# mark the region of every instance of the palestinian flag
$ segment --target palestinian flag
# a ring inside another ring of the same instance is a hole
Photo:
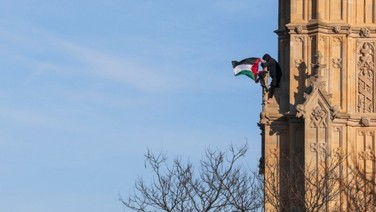
[[[242,75],[240,74],[245,75],[253,79],[254,80],[256,80],[258,72],[259,63],[261,62],[260,58],[252,57],[251,58],[247,58],[240,61],[241,62],[236,61],[232,61],[233,68],[235,76]]]

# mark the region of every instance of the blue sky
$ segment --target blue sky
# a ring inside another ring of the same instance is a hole
[[[231,61],[269,53],[277,59],[277,37],[273,32],[277,27],[277,1],[267,0],[132,0],[79,0],[46,0],[10,1],[0,0],[0,62],[1,66],[0,87],[0,212],[74,212],[125,211],[118,200],[119,194],[127,196],[138,176],[150,176],[145,168],[143,155],[149,147],[155,152],[164,151],[171,157],[178,155],[194,160],[198,159],[206,147],[226,149],[229,144],[242,144],[248,141],[249,151],[246,159],[247,167],[256,168],[260,154],[260,131],[257,125],[261,104],[261,88],[245,76],[233,77]]]

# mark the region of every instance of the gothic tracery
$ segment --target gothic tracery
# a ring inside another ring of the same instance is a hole
[[[374,112],[374,58],[374,45],[368,42],[364,42],[366,43],[361,44],[358,53],[358,85],[357,112],[363,113],[367,113]]]

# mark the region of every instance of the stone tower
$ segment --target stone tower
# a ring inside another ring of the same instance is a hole
[[[282,205],[286,202],[287,211],[301,211],[303,204],[289,199],[289,182],[284,182],[290,173],[295,172],[302,167],[305,172],[300,178],[308,174],[309,169],[319,169],[324,155],[330,152],[340,152],[347,157],[336,169],[335,173],[346,182],[350,183],[349,174],[354,167],[359,168],[371,181],[375,183],[376,112],[376,0],[279,0],[279,19],[278,28],[275,32],[278,36],[278,60],[282,68],[283,74],[280,88],[276,90],[274,103],[264,105],[260,117],[259,125],[262,131],[262,152],[261,169],[265,175],[265,181],[274,181],[278,184],[278,196],[273,200]],[[340,210],[347,211],[349,198],[345,191],[341,191],[335,198],[331,199],[322,211],[330,211],[330,205],[340,205]],[[301,188],[294,188],[297,193],[303,194],[304,198],[310,198],[307,192],[307,184],[303,179],[300,183]],[[376,211],[375,202],[366,206],[366,211]],[[267,211],[275,211],[269,201],[265,206]],[[270,164],[277,167],[277,173],[271,171]],[[375,192],[374,184],[369,190]],[[265,189],[266,193],[273,191]],[[291,158],[296,158],[295,163]],[[298,181],[300,176],[295,176]],[[317,175],[312,177],[321,177]]]

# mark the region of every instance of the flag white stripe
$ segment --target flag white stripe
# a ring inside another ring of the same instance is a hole
[[[244,70],[251,70],[252,66],[251,64],[243,64],[236,66],[234,69],[234,74],[236,75],[240,72]]]

